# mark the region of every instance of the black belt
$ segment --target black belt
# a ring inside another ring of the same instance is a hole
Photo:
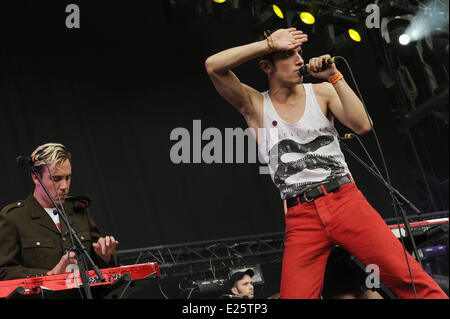
[[[287,199],[287,207],[289,208],[298,205],[300,200],[300,203],[311,202],[325,194],[321,186],[325,188],[326,192],[329,193],[335,191],[342,186],[348,183],[352,182],[350,177],[347,175],[338,178],[325,184],[320,185],[309,189],[304,192],[296,197]]]

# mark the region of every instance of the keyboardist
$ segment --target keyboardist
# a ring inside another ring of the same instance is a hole
[[[31,276],[52,275],[66,272],[66,267],[71,263],[76,263],[74,253],[67,253],[72,246],[65,223],[59,217],[51,201],[36,177],[32,175],[34,190],[25,200],[17,201],[3,208],[0,214],[0,280],[6,280]],[[117,266],[118,262],[115,251],[118,241],[112,236],[102,237],[87,208],[86,202],[79,202],[77,198],[69,197],[72,172],[71,167],[71,154],[64,145],[56,143],[48,143],[38,147],[32,154],[36,160],[33,165],[37,167],[37,173],[53,198],[57,205],[63,205],[68,220],[95,263],[101,268]],[[54,187],[49,171],[53,174]]]

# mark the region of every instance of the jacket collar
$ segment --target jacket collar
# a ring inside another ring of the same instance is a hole
[[[44,227],[59,233],[59,231],[53,221],[45,210],[37,201],[32,192],[25,201],[25,205],[30,208],[28,210],[32,219],[39,219],[39,224]],[[69,217],[72,213],[71,208],[70,210],[66,201],[63,206],[70,224],[72,225],[72,221]],[[60,222],[61,226],[65,229],[64,221],[60,217]]]

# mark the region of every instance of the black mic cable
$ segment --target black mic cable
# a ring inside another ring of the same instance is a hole
[[[366,155],[370,161],[370,162],[375,173],[379,175],[378,179],[382,182],[385,183],[383,176],[365,147],[360,138],[357,134],[351,133],[347,133],[342,137],[339,138],[345,140],[357,139],[363,150]]]
[[[374,126],[366,106],[366,104],[360,91],[352,71],[350,66],[344,57],[340,56],[336,56],[333,60],[342,60],[346,65],[354,85],[355,85],[357,91],[370,124],[371,130],[375,139],[377,147],[379,151],[382,162],[386,176],[386,179],[394,209],[394,213],[397,221],[399,227],[399,218],[396,205],[396,200],[394,196],[388,169],[385,160],[384,155],[377,136]],[[403,248],[404,253],[410,276],[415,297],[417,300],[417,295],[413,278],[412,273],[407,255],[406,248],[401,236],[400,236]],[[420,264],[420,256],[416,256]],[[399,228],[400,235],[401,235],[401,229]],[[412,237],[411,240],[415,240]]]

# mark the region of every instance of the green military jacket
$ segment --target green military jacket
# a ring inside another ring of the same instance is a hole
[[[56,266],[65,252],[71,248],[72,244],[65,224],[60,217],[61,233],[49,215],[36,200],[31,193],[25,200],[15,202],[3,208],[0,214],[0,280],[5,280],[44,275]],[[92,244],[101,237],[99,230],[90,215],[88,209],[81,207],[76,207],[73,201],[66,199],[63,205],[68,220],[71,226],[77,233],[80,240],[93,260],[99,268],[118,265],[116,253],[112,256],[110,265],[106,265],[104,261],[95,254]]]

